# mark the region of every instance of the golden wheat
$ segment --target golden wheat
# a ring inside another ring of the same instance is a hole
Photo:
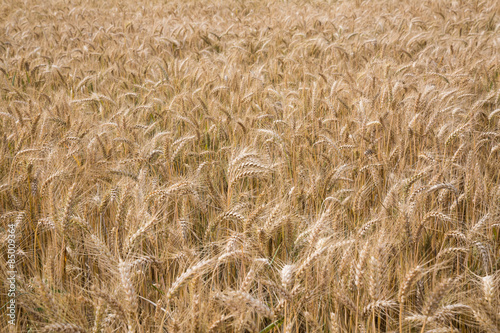
[[[500,76],[499,59],[500,5],[495,1],[324,0],[186,1],[23,1],[7,0],[0,4],[0,243],[1,312],[8,304],[9,254],[16,254],[16,323],[4,326],[4,312],[0,324],[12,331],[85,332],[499,332],[500,178],[498,173],[500,142]],[[9,242],[11,231],[16,234],[15,252]]]

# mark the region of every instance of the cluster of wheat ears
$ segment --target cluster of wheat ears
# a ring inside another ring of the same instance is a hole
[[[500,332],[500,4],[496,1],[395,0],[291,1],[21,1],[5,0],[0,5],[0,286],[1,326],[20,332]],[[14,223],[16,235],[16,326],[6,325],[7,225]]]

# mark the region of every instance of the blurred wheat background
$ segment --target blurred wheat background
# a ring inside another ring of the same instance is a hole
[[[0,304],[7,304],[7,224],[15,223],[17,242],[17,315],[15,332],[500,332],[500,128],[500,4],[495,1],[396,0],[352,1],[128,1],[5,1],[0,4]],[[0,322],[7,322],[3,307]]]

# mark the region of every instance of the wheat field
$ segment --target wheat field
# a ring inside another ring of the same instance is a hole
[[[0,325],[2,332],[408,332],[500,332],[500,4],[495,1],[396,0],[282,1],[265,0],[135,1],[4,1],[0,5]],[[9,265],[10,233],[15,234],[15,297],[9,294]],[[9,322],[7,304],[15,300],[14,320]]]

